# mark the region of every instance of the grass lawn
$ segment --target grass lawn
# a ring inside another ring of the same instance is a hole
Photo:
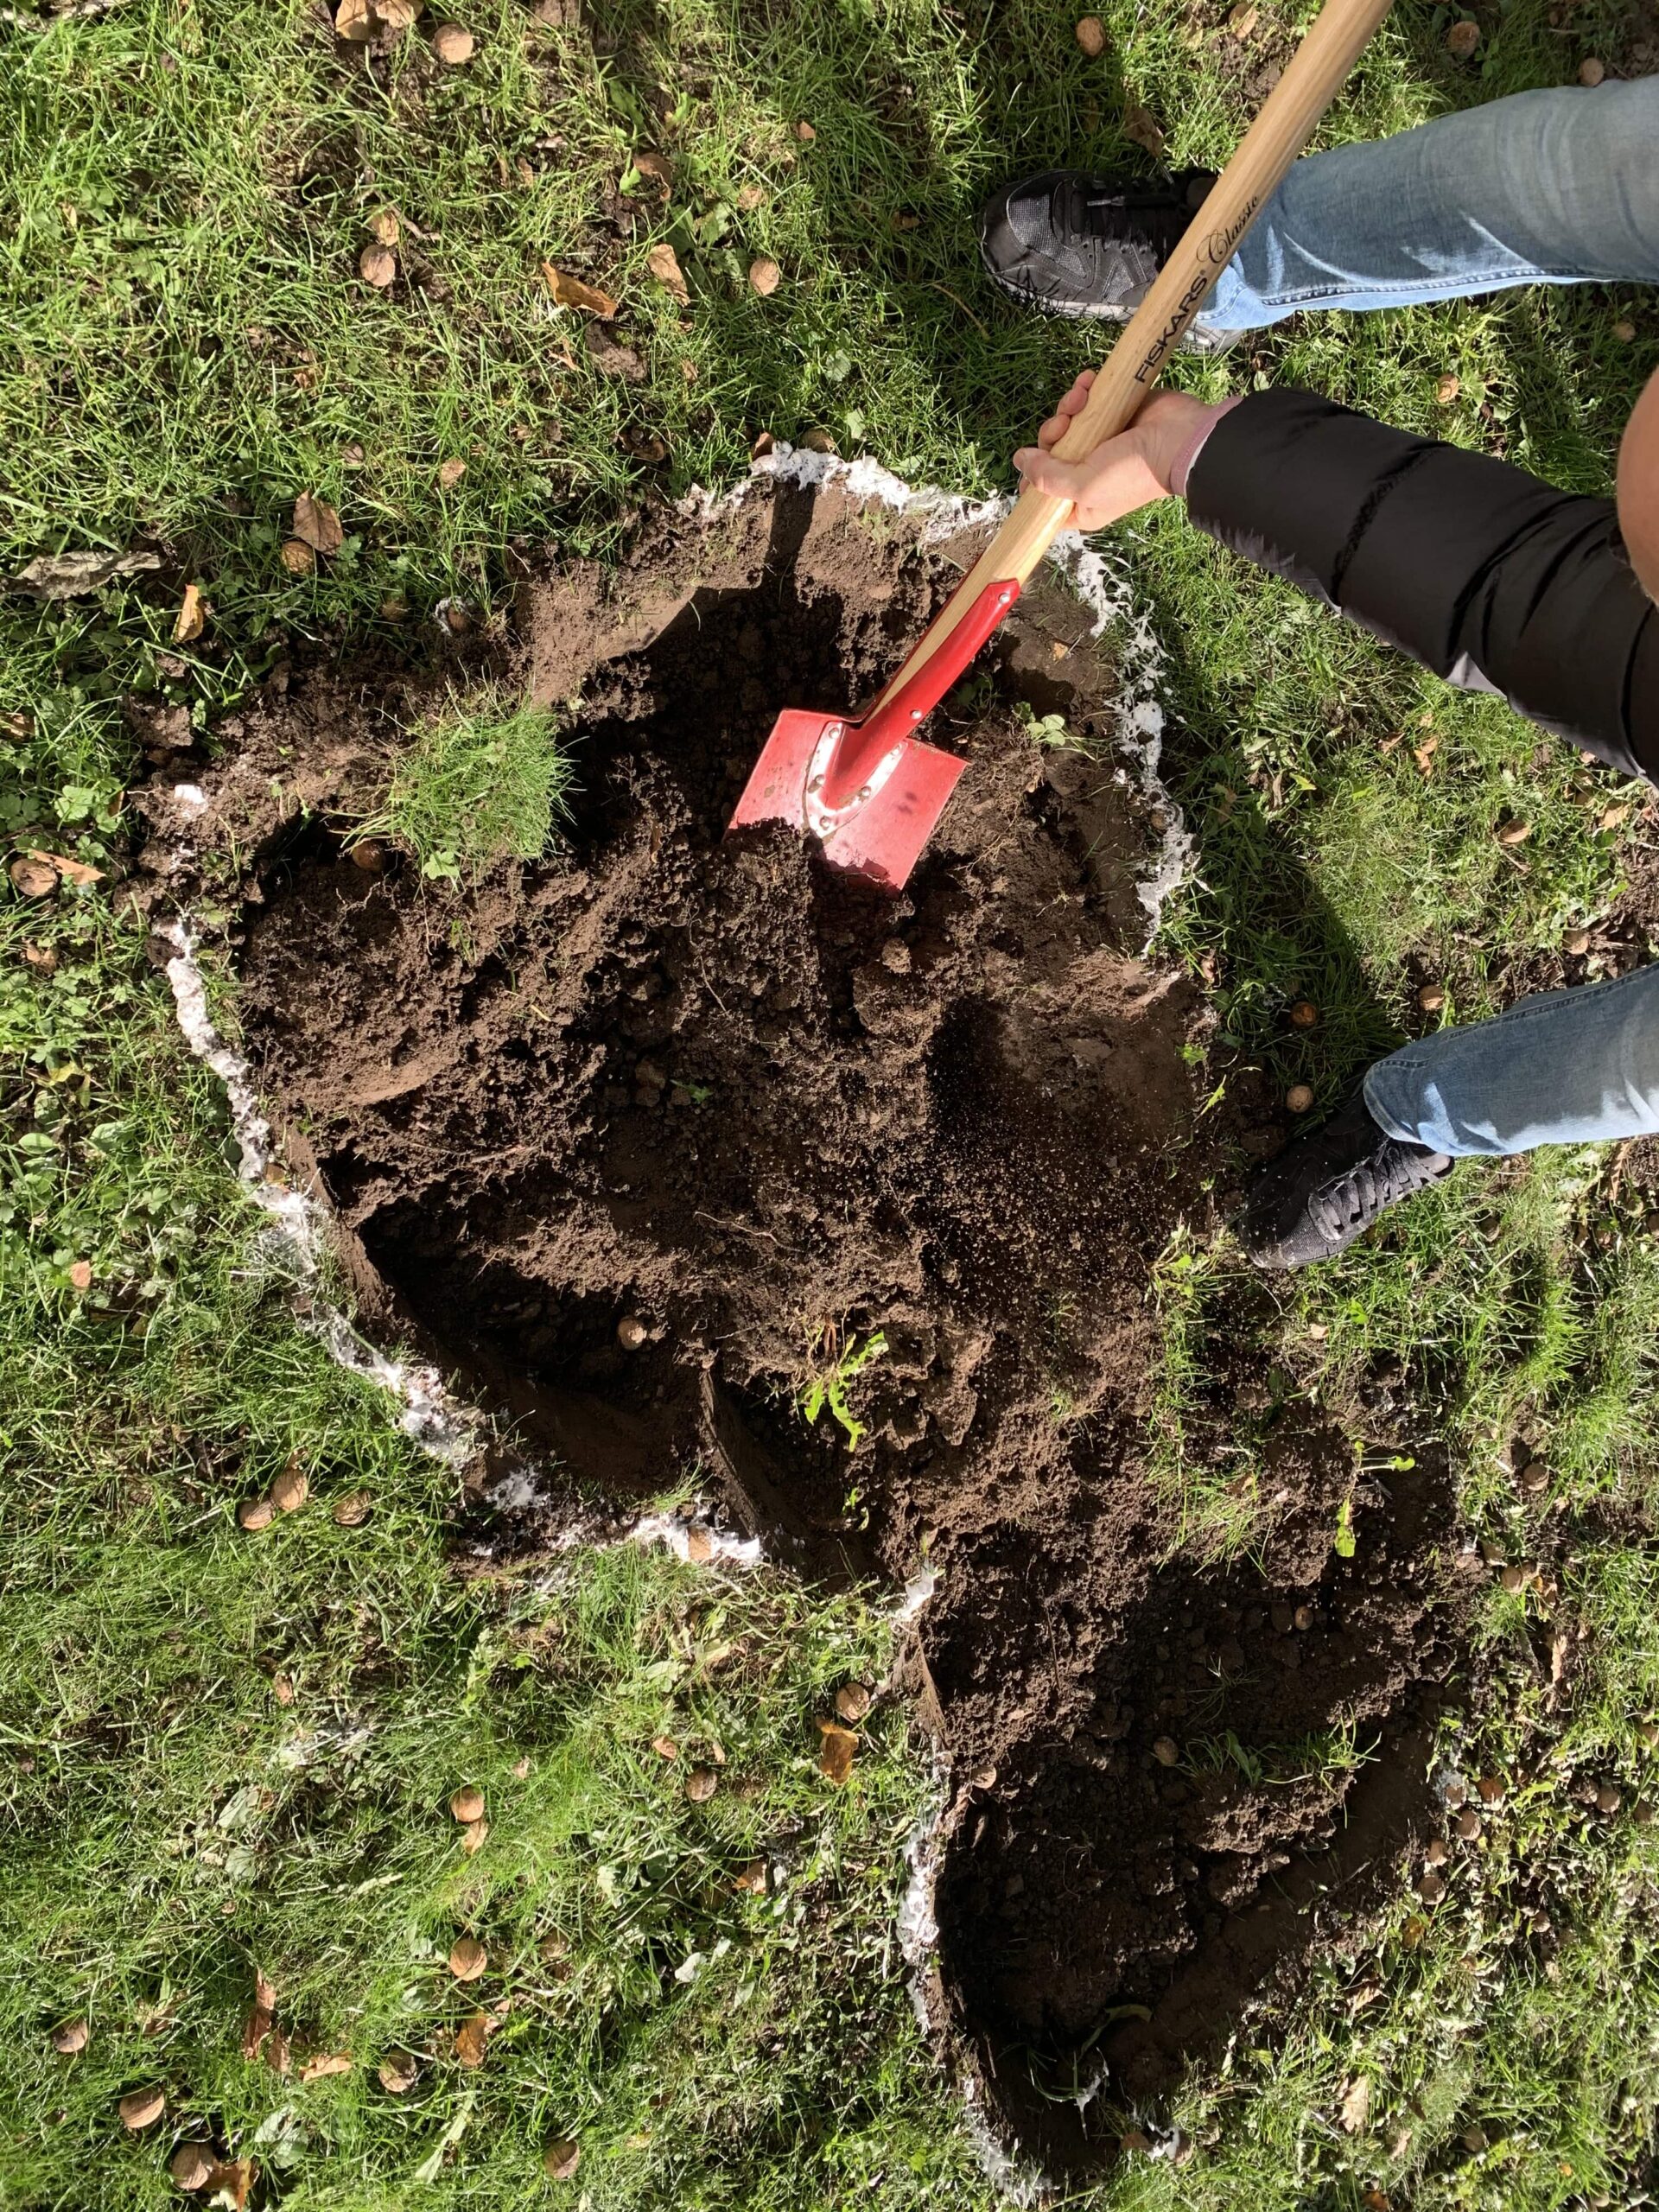
[[[302,0],[124,0],[105,11],[0,25],[0,575],[60,549],[163,549],[168,565],[56,603],[0,599],[0,833],[104,873],[48,905],[0,889],[0,2200],[21,2211],[172,2202],[175,2143],[214,2137],[259,2164],[255,2208],[790,2206],[988,2205],[995,2196],[912,2017],[893,1917],[931,1780],[899,1700],[879,1700],[845,1790],[821,1777],[813,1720],[844,1681],[882,1680],[893,1633],[886,1594],[817,1599],[773,1572],[693,1566],[630,1545],[498,1572],[454,1551],[460,1478],[404,1434],[390,1398],[330,1362],[232,1169],[223,1095],[188,1053],[118,886],[139,760],[123,702],[180,706],[201,727],[296,645],[414,634],[445,601],[501,611],[515,544],[607,550],[645,498],[733,480],[757,434],[819,431],[913,480],[982,493],[1097,340],[1009,312],[977,273],[971,215],[985,188],[1020,166],[1145,160],[1121,130],[1131,103],[1163,125],[1172,161],[1220,162],[1249,111],[1251,79],[1310,12],[1265,0],[1242,48],[1211,0],[1106,7],[1107,53],[1088,60],[1058,4],[629,0],[594,7],[464,0],[474,58],[445,68],[420,29],[371,65]],[[1491,1588],[1477,1617],[1471,1715],[1447,1729],[1446,1759],[1503,1787],[1504,1812],[1432,1913],[1411,1894],[1324,1955],[1303,1997],[1156,2116],[1181,2128],[1071,2202],[1093,2207],[1528,2207],[1643,2202],[1659,2082],[1655,1830],[1634,1821],[1659,1707],[1659,1580],[1650,1521],[1659,1255],[1639,1175],[1594,1149],[1460,1173],[1338,1266],[1293,1283],[1249,1322],[1277,1389],[1320,1395],[1366,1444],[1365,1378],[1403,1362],[1414,1431],[1451,1449],[1471,1538],[1517,1560],[1550,1528],[1559,1594]],[[1618,790],[1490,703],[1457,697],[1164,515],[1118,541],[1170,655],[1171,779],[1199,836],[1198,877],[1166,920],[1166,946],[1214,982],[1223,1040],[1325,1098],[1413,1024],[1425,978],[1465,1020],[1613,902],[1651,817],[1600,826]],[[1256,376],[1302,384],[1603,493],[1622,419],[1659,350],[1652,297],[1598,288],[1292,327],[1180,380],[1213,394]],[[1483,3],[1475,62],[1446,55],[1447,10],[1403,6],[1366,56],[1325,135],[1363,137],[1624,55],[1641,26],[1611,0],[1556,9]],[[1169,1332],[1162,1419],[1174,1541],[1224,1538],[1224,1504],[1185,1475],[1181,1421],[1246,1286],[1225,1249],[1167,1255],[1154,1282]],[[437,874],[468,871],[482,799],[527,835],[559,804],[545,777],[485,779],[448,729],[419,794],[453,788],[458,823],[397,817]],[[606,373],[543,265],[613,294],[639,378]],[[344,544],[301,574],[283,556],[302,492],[339,509]],[[306,1505],[253,1535],[235,1516],[292,1459],[309,1479]],[[243,2046],[260,1975],[293,2056],[286,2076]],[[1523,1433],[1548,1463],[1548,1514],[1522,1503],[1498,1454]],[[507,701],[485,734],[510,769],[533,752]],[[183,579],[209,602],[200,636],[173,639]],[[156,2087],[166,2115],[127,2133],[117,2101]],[[448,1799],[480,1788],[489,1833],[464,1839]],[[1513,813],[1534,824],[1519,868],[1490,835]],[[389,288],[359,275],[376,237],[395,238]],[[665,243],[684,274],[684,303],[649,268]],[[447,1964],[463,1936],[487,1955],[476,1982]],[[1307,1034],[1281,1019],[1305,995],[1323,1014]]]

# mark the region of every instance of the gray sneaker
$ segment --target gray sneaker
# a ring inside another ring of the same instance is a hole
[[[1357,1239],[1389,1207],[1445,1177],[1454,1163],[1451,1157],[1390,1136],[1372,1119],[1360,1090],[1319,1129],[1293,1143],[1256,1178],[1248,1195],[1237,1230],[1246,1255],[1265,1269],[1294,1269],[1336,1255]]]
[[[1192,168],[1152,182],[1054,170],[1016,181],[995,192],[982,211],[978,230],[982,260],[993,282],[1022,303],[1046,315],[1122,323],[1129,320],[1216,181],[1213,172]],[[1191,326],[1180,342],[1183,349],[1211,354],[1225,351],[1248,333],[1209,328],[1200,321]]]

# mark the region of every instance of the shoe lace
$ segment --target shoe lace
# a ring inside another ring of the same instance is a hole
[[[1332,1239],[1370,1225],[1386,1207],[1438,1179],[1450,1165],[1443,1155],[1388,1137],[1370,1154],[1313,1192],[1309,1206],[1323,1235]]]

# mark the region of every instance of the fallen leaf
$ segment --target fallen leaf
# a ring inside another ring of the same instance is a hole
[[[464,1825],[480,1818],[486,1811],[486,1802],[483,1792],[474,1785],[465,1785],[455,1790],[449,1802],[449,1813],[456,1821]]]
[[[214,2164],[204,2186],[212,2195],[213,2202],[228,2206],[232,2212],[243,2212],[256,2172],[254,2163],[249,2159]]]
[[[206,2187],[217,2163],[209,2146],[200,2143],[186,2142],[177,2146],[169,2161],[168,2172],[175,2185],[183,2192],[193,2194]]]
[[[493,2033],[496,2024],[487,2012],[480,2011],[470,2016],[455,2033],[455,2054],[459,2063],[470,2069],[482,2065],[488,2037]]]
[[[1077,21],[1075,26],[1074,34],[1077,44],[1086,56],[1091,59],[1098,58],[1105,50],[1106,36],[1103,24],[1098,16],[1088,16]]]
[[[276,1992],[273,1984],[263,1972],[256,1968],[255,1976],[255,2003],[274,2013],[277,2002]]]
[[[781,278],[781,270],[776,261],[769,257],[762,256],[755,259],[749,267],[748,281],[753,290],[760,296],[768,297],[777,290]]]
[[[690,294],[674,247],[666,242],[661,242],[651,249],[647,257],[647,265],[651,274],[682,306],[690,304]]]
[[[397,264],[396,254],[384,245],[372,244],[363,248],[359,259],[359,271],[364,282],[377,290],[388,290],[395,282]]]
[[[820,1719],[817,1724],[822,1736],[818,1763],[821,1770],[830,1783],[838,1787],[845,1784],[850,1775],[859,1739],[852,1731],[836,1723]]]
[[[738,1892],[756,1895],[765,1894],[766,1887],[766,1866],[764,1859],[758,1859],[750,1862],[740,1872],[734,1883],[734,1887]]]
[[[459,67],[472,60],[475,49],[475,41],[473,34],[460,24],[452,22],[439,27],[433,35],[432,45],[436,59],[448,67]]]
[[[444,461],[438,468],[437,476],[440,486],[446,490],[452,489],[466,474],[466,462],[459,458],[453,457]]]
[[[658,1756],[665,1760],[671,1761],[678,1757],[677,1746],[672,1739],[665,1735],[659,1735],[652,1740],[652,1748]]]
[[[271,1502],[277,1510],[285,1514],[293,1512],[304,1503],[308,1495],[308,1479],[295,1457],[291,1457],[271,1483],[270,1493]]]
[[[24,898],[41,899],[49,896],[57,890],[60,880],[56,869],[48,863],[21,856],[9,862],[8,873],[14,886]]]
[[[86,887],[104,880],[104,871],[89,864],[53,851],[30,848],[25,849],[25,858],[52,867],[60,877],[79,886]]]
[[[645,149],[635,152],[632,162],[637,172],[659,184],[665,194],[671,189],[674,175],[672,164],[666,157],[653,150]]]
[[[32,939],[25,939],[22,947],[22,955],[25,963],[30,967],[48,975],[55,972],[59,964],[56,953],[49,947],[41,944]]]
[[[1362,2075],[1352,2079],[1344,2088],[1339,2108],[1339,2120],[1344,2132],[1356,2135],[1364,2127],[1369,2118],[1370,2101],[1370,2083],[1368,2076]]]
[[[390,2094],[401,2095],[412,2088],[417,2077],[417,2063],[412,2054],[395,2050],[384,2058],[377,2069],[377,2075],[382,2086]]]
[[[598,321],[590,321],[585,327],[585,340],[588,352],[595,366],[601,373],[619,377],[631,383],[644,382],[646,373],[645,365],[637,353],[616,341]]]
[[[556,2139],[546,2145],[542,2157],[544,2169],[550,2177],[556,2180],[567,2180],[575,2177],[580,2164],[581,2152],[579,2143],[573,2139]]]
[[[307,491],[297,497],[293,511],[292,527],[294,537],[320,555],[331,555],[339,550],[344,541],[344,532],[336,511],[316,494]]]
[[[718,1786],[718,1776],[712,1767],[703,1764],[692,1766],[685,1782],[684,1793],[688,1800],[695,1803],[707,1802],[715,1795]]]
[[[843,1721],[855,1724],[862,1719],[869,1711],[872,1700],[871,1694],[867,1686],[859,1682],[850,1682],[842,1686],[836,1694],[835,1703],[837,1713]]]
[[[1627,821],[1632,810],[1628,802],[1607,805],[1599,814],[1597,823],[1598,830],[1605,832],[1618,829]]]
[[[109,554],[87,550],[40,556],[29,563],[11,580],[13,587],[40,598],[52,600],[71,597],[92,591],[118,576],[157,569],[162,565],[159,556],[149,552]]]
[[[201,635],[205,627],[206,619],[200,587],[193,582],[185,586],[179,611],[175,620],[172,635],[175,643],[189,643]]]
[[[372,36],[375,25],[373,11],[369,0],[340,0],[335,14],[334,29],[337,38],[352,42],[365,42]]]
[[[1154,156],[1161,155],[1166,144],[1165,134],[1147,109],[1138,104],[1131,104],[1126,110],[1122,126],[1124,133],[1130,140]]]
[[[471,1982],[481,1978],[488,1968],[488,1956],[485,1947],[473,1936],[461,1936],[453,1947],[448,1961],[450,1973],[458,1982]]]
[[[342,2053],[319,2053],[307,2060],[302,2067],[299,2078],[302,2086],[318,2080],[348,2074],[353,2070],[354,2062],[350,2055]]]
[[[1412,748],[1412,757],[1421,774],[1427,779],[1431,776],[1434,756],[1440,747],[1439,734],[1430,734],[1421,745]]]
[[[151,2087],[127,2094],[120,2099],[118,2108],[122,2125],[130,2132],[137,2132],[154,2125],[166,2111],[166,2095],[160,2087]]]
[[[285,569],[294,575],[308,575],[315,567],[315,556],[311,548],[298,538],[292,538],[283,543],[280,550],[280,558]]]
[[[541,271],[557,304],[579,309],[603,320],[610,320],[618,313],[618,302],[606,292],[574,276],[560,270],[551,260],[543,260]]]
[[[378,213],[371,219],[367,227],[375,242],[385,247],[395,246],[398,242],[400,232],[399,219],[395,211],[388,208]]]
[[[1239,0],[1228,16],[1225,28],[1235,39],[1243,41],[1249,39],[1256,26],[1260,11],[1255,0]]]
[[[1456,60],[1467,60],[1472,56],[1479,45],[1480,33],[1478,25],[1471,20],[1465,18],[1453,22],[1446,33],[1445,43],[1447,52]]]
[[[241,2054],[245,2060],[253,2062],[258,2058],[274,2024],[274,2005],[268,2005],[260,1999],[250,2010],[245,2020],[241,2041]]]

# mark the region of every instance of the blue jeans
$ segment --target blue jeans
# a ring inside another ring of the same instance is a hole
[[[1268,204],[1218,284],[1204,323],[1218,329],[1258,327],[1312,308],[1378,310],[1534,283],[1659,282],[1659,77],[1634,81],[1529,92],[1443,118],[1385,141],[1342,147],[1299,162]],[[1659,1131],[1659,967],[1602,984],[1531,996],[1489,1022],[1442,1030],[1395,1052],[1368,1071],[1363,1088],[1370,1113],[1391,1135],[1451,1155],[1517,1153],[1540,1144],[1627,1137]]]

